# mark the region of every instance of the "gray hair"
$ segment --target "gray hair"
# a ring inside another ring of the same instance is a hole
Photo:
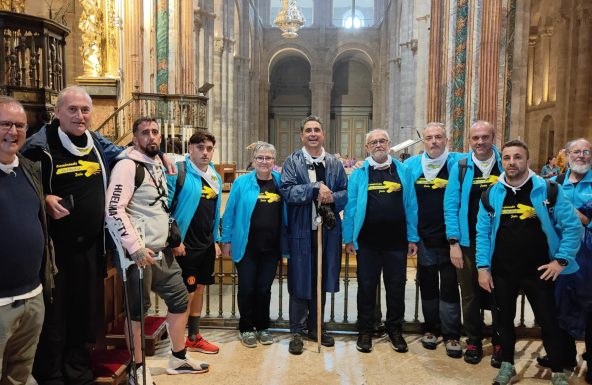
[[[92,108],[92,99],[84,87],[78,86],[74,85],[76,86],[70,86],[63,89],[59,92],[57,99],[55,109],[59,109],[63,103],[63,100],[66,95],[72,93],[77,93],[85,95],[89,100],[90,101],[90,105]]]
[[[6,105],[15,105],[19,107],[24,113],[25,111],[25,110],[21,102],[20,102],[12,97],[3,95],[0,95],[0,107]]]
[[[446,128],[446,127],[443,123],[437,122],[430,122],[424,127],[423,131],[425,134],[425,130],[431,127],[436,127],[442,129],[442,130],[444,133],[444,134],[446,138],[448,134]]]
[[[592,148],[592,143],[588,140],[585,138],[582,137],[569,141],[566,145],[565,149],[569,152],[571,149],[576,143],[580,141],[584,141],[588,146]]]
[[[320,125],[322,129],[324,125],[323,122],[319,116],[310,114],[312,115],[309,115],[302,120],[300,124],[300,131],[303,132],[304,128],[304,126],[307,122],[312,121],[316,122],[320,124]]]
[[[259,141],[254,143],[253,150],[253,158],[256,157],[259,152],[267,151],[271,152],[272,155],[275,159],[276,153],[276,151],[275,146],[269,143],[261,141]]]
[[[484,120],[478,120],[474,122],[473,122],[471,126],[469,127],[472,129],[478,126],[483,126],[488,127],[491,131],[493,137],[495,137],[495,129],[492,123]]]
[[[383,133],[390,142],[390,137],[387,131],[383,129],[378,128],[374,128],[376,129],[373,129],[367,133],[365,138],[366,144],[371,134],[376,133]]]

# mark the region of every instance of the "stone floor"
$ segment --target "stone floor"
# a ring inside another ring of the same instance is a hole
[[[461,384],[490,384],[497,371],[488,364],[492,345],[485,345],[487,357],[477,366],[467,364],[461,359],[453,359],[446,356],[442,344],[433,352],[422,347],[418,335],[408,335],[409,352],[405,354],[396,353],[385,338],[374,339],[374,351],[368,354],[359,353],[355,348],[356,339],[355,335],[336,335],[336,346],[331,348],[322,348],[320,355],[314,342],[306,342],[304,354],[295,357],[288,353],[289,334],[276,332],[276,344],[249,349],[239,343],[236,330],[205,329],[201,331],[208,340],[220,345],[220,353],[216,355],[207,355],[199,353],[189,353],[193,358],[211,363],[210,372],[206,374],[170,376],[165,373],[169,348],[166,344],[159,349],[156,356],[148,358],[148,365],[158,385],[187,384],[230,384],[234,385],[267,384],[297,385],[346,384],[440,384],[444,385]],[[543,350],[541,342],[537,340],[521,340],[517,343],[516,364],[520,377],[519,384],[550,384],[550,371],[537,367],[535,359]],[[571,374],[571,384],[586,384],[583,379],[586,369],[580,358],[578,369]],[[583,343],[578,343],[578,352],[583,351]]]

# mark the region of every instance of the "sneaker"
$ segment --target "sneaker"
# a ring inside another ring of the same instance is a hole
[[[497,374],[493,381],[493,385],[507,385],[512,383],[516,381],[517,375],[514,367],[515,366],[508,362],[502,362],[500,365],[500,369]]]
[[[547,368],[551,368],[551,364],[548,355],[544,355],[546,356],[540,356],[536,358],[537,362],[539,366]],[[577,362],[575,359],[571,361],[573,362],[563,364],[563,368],[567,370],[571,371],[577,366]]]
[[[289,344],[289,353],[290,353],[294,355],[298,355],[302,354],[303,350],[303,342],[302,335],[299,333],[295,333],[293,334],[292,335],[292,339]]]
[[[188,351],[195,352],[199,352],[207,354],[217,354],[219,351],[219,347],[209,342],[200,335],[202,334],[197,334],[196,339],[192,342],[188,337],[186,340],[186,347]]]
[[[372,351],[372,334],[368,332],[360,332],[358,337],[356,346],[357,350],[364,353],[368,353]]]
[[[143,367],[138,367],[136,370],[136,375],[132,377],[131,371],[128,375],[128,383],[131,385],[142,385],[144,384]],[[146,385],[155,385],[155,383],[151,375],[150,371],[148,367],[146,367],[146,382],[145,380]]]
[[[427,332],[422,336],[421,341],[422,346],[426,349],[433,350],[437,349],[437,338],[434,334]]]
[[[259,341],[262,345],[270,345],[274,343],[274,339],[272,335],[268,329],[267,329],[262,330],[257,332],[257,337]]]
[[[482,360],[483,354],[482,345],[468,344],[464,354],[464,361],[471,364],[477,364]]]
[[[462,357],[462,347],[459,341],[454,339],[450,339],[445,341],[445,347],[446,353],[449,357],[454,358],[458,358]]]
[[[551,384],[554,385],[569,385],[569,383],[568,378],[566,374],[562,372],[553,372],[552,375]]]
[[[330,347],[334,346],[335,342],[333,337],[323,331],[321,335],[321,345],[326,347]],[[317,341],[317,337],[316,333],[313,333],[309,331],[308,335],[308,339],[309,339],[315,342]]]
[[[396,330],[394,331],[388,331],[387,334],[388,334],[391,346],[395,351],[400,353],[404,353],[408,351],[408,347],[407,344],[400,331]]]
[[[381,323],[375,325],[373,331],[373,337],[377,338],[381,338],[385,336],[386,334],[386,326],[383,322],[379,322]]]
[[[501,349],[501,345],[497,344],[493,345],[493,350],[491,358],[490,365],[495,368],[501,368],[502,356]]]
[[[209,371],[209,364],[196,361],[188,356],[185,357],[185,359],[180,359],[175,357],[171,355],[168,362],[168,367],[166,370],[167,373],[172,375],[181,374],[186,374],[190,373],[192,374],[205,373]]]
[[[254,332],[250,331],[245,331],[247,332],[242,332],[239,334],[239,338],[242,344],[246,347],[251,348],[255,348],[257,345],[257,339]]]

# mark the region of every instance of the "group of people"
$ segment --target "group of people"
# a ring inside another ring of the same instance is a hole
[[[402,162],[388,154],[392,144],[386,130],[374,129],[367,134],[365,148],[369,156],[347,177],[341,161],[325,151],[323,122],[314,114],[303,119],[300,135],[303,146],[283,162],[281,173],[275,171],[276,149],[266,141],[253,144],[253,171],[235,179],[222,216],[222,181],[211,163],[217,138],[203,130],[190,137],[187,156],[176,164],[160,152],[161,132],[156,120],[145,116],[134,121],[132,147],[117,147],[90,129],[93,101],[82,87],[68,87],[58,95],[54,121],[26,140],[27,122],[23,105],[10,97],[0,97],[0,203],[5,227],[5,267],[0,274],[0,383],[25,383],[31,371],[39,384],[92,384],[89,345],[94,341],[96,310],[109,235],[124,253],[114,262],[133,261],[127,273],[127,298],[133,339],[135,370],[129,378],[137,384],[154,382],[141,357],[141,320],[149,307],[150,289],[165,300],[171,348],[167,373],[207,373],[209,365],[189,357],[186,350],[214,354],[220,350],[201,336],[200,325],[204,288],[213,283],[215,256],[231,256],[238,272],[239,340],[248,348],[274,343],[269,316],[271,288],[280,258],[288,258],[290,354],[303,354],[305,337],[333,347],[334,339],[317,320],[319,309],[323,320],[326,293],[338,292],[343,248],[357,259],[358,351],[371,353],[376,332],[377,288],[382,273],[386,294],[385,330],[392,348],[400,354],[409,351],[401,330],[404,319],[407,256],[418,255],[418,274],[425,330],[420,342],[425,349],[437,349],[441,337],[447,355],[476,365],[483,359],[483,309],[491,309],[493,322],[491,365],[499,369],[493,385],[508,385],[515,377],[514,360],[516,299],[520,288],[526,293],[542,331],[546,354],[538,363],[551,368],[553,385],[568,384],[563,368],[575,366],[575,339],[585,332],[588,365],[592,365],[592,315],[587,294],[592,267],[587,261],[591,253],[582,234],[592,229],[592,146],[587,139],[575,139],[565,147],[570,170],[552,182],[538,177],[530,170],[528,145],[515,139],[497,149],[493,124],[478,120],[469,129],[469,154],[448,152],[446,126],[430,122],[423,130],[424,152]],[[179,232],[179,244],[170,244],[174,231]],[[464,352],[460,340],[462,331],[467,337]],[[317,273],[322,273],[321,287],[317,287]],[[592,384],[591,370],[585,379]]]

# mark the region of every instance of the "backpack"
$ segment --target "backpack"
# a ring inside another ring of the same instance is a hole
[[[179,195],[184,183],[186,176],[186,165],[184,161],[176,163],[177,169],[177,178],[175,186],[175,190],[171,204],[168,210],[169,213],[173,213],[178,203]],[[144,163],[140,162],[134,160],[136,167],[134,182],[134,192],[140,187],[144,180],[145,176],[145,168]]]
[[[468,164],[468,160],[467,158],[463,158],[458,161],[458,166],[459,172],[458,176],[459,184],[462,186],[468,167],[467,162]]]
[[[566,173],[564,173],[559,175],[558,175],[555,180],[557,184],[562,185],[563,185],[564,182],[566,177]]]
[[[553,211],[557,198],[559,187],[558,183],[547,179],[546,181],[547,201],[546,206],[550,217],[552,218]],[[480,199],[483,206],[492,218],[494,214],[494,209],[491,205],[489,199],[490,191],[494,185],[490,185],[482,194]]]

